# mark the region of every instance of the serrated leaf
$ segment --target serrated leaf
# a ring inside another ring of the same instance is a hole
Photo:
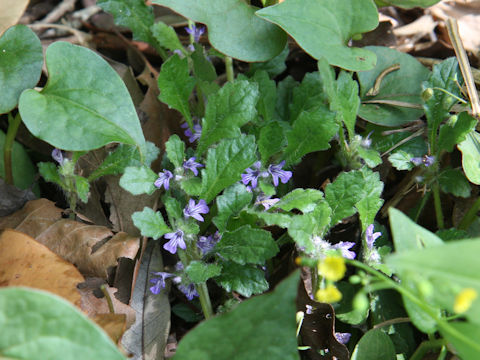
[[[251,7],[241,0],[197,0],[193,2],[189,0],[177,0],[173,2],[169,0],[153,0],[152,3],[168,7],[174,11],[195,22],[199,22],[207,25],[210,44],[217,50],[226,55],[240,60],[249,62],[269,60],[277,55],[284,49],[287,37],[285,33],[276,26],[255,16],[256,7]]]
[[[380,329],[373,329],[365,333],[357,344],[352,355],[352,360],[393,360],[397,359],[394,344],[388,335]]]
[[[180,181],[180,186],[185,192],[186,193],[191,196],[199,196],[202,192],[202,181],[200,178],[196,177],[192,177],[192,178]]]
[[[81,176],[76,175],[74,176],[75,184],[75,189],[78,196],[81,201],[85,203],[88,201],[88,198],[90,187],[89,183],[87,179]]]
[[[169,194],[165,194],[162,198],[162,201],[166,209],[170,224],[172,224],[174,220],[175,219],[179,219],[183,216],[182,211],[182,207],[179,201],[173,197],[168,195]]]
[[[272,257],[278,252],[278,248],[270,233],[270,232],[260,229],[255,229],[248,225],[245,225],[231,232],[224,233],[221,239],[215,247],[215,251],[227,260],[231,260],[240,264],[243,265],[247,263],[262,264],[268,259]]]
[[[289,75],[284,79],[277,84],[277,94],[276,113],[276,117],[282,120],[286,121],[290,121],[290,110],[289,110],[294,95],[294,91],[298,86],[298,82]],[[308,78],[311,73],[307,73],[303,79]],[[314,92],[313,94],[319,94]]]
[[[414,168],[416,166],[412,163],[411,159],[415,156],[413,156],[405,151],[401,150],[399,150],[389,156],[388,159],[392,165],[394,167],[398,170],[410,170]]]
[[[141,232],[142,236],[150,237],[154,239],[159,239],[163,235],[171,230],[166,224],[160,212],[156,212],[152,209],[148,207],[144,207],[144,209],[140,212],[134,212],[132,215],[132,219],[134,224]]]
[[[228,293],[234,291],[246,297],[250,297],[253,294],[260,294],[269,289],[269,285],[265,278],[265,273],[260,269],[251,265],[241,265],[234,262],[224,261],[223,266],[222,274],[215,279]]]
[[[213,222],[217,227],[220,232],[225,231],[228,223],[228,221],[231,217],[236,216],[242,211],[242,209],[250,203],[253,197],[252,193],[247,191],[245,186],[241,184],[234,184],[225,190],[222,195],[217,197],[216,202],[217,203],[218,215],[213,218]]]
[[[466,176],[469,181],[477,185],[480,185],[480,135],[477,131],[473,131],[466,135],[466,139],[457,146],[462,154],[462,166]]]
[[[321,191],[314,189],[308,189],[298,188],[283,196],[281,199],[275,206],[276,208],[280,208],[286,211],[290,211],[293,209],[298,209],[304,213],[312,212],[315,208],[318,201],[323,199],[323,194]]]
[[[293,216],[289,225],[288,229],[288,233],[299,247],[306,253],[311,253],[315,250],[314,245],[312,241],[312,237],[314,233],[316,226],[315,217],[312,213],[308,213],[308,214]]]
[[[288,119],[292,124],[304,111],[311,112],[316,111],[319,107],[325,110],[329,109],[326,105],[328,98],[323,86],[324,84],[318,72],[308,73],[304,76],[301,84],[296,87],[297,83],[293,81],[285,82],[285,90],[279,85],[278,94],[279,92],[279,100],[283,100],[287,103],[283,105],[288,107],[289,117]],[[286,92],[287,93],[282,95],[282,92]]]
[[[0,114],[7,113],[16,107],[18,103],[20,95],[24,89],[32,88],[36,85],[40,78],[43,61],[42,47],[39,39],[35,33],[25,25],[15,25],[6,30],[0,38],[0,87],[2,90],[2,95],[0,98]]]
[[[382,160],[379,152],[373,149],[365,148],[361,146],[357,149],[359,157],[363,159],[366,165],[371,168],[374,168],[382,163]]]
[[[376,62],[376,57],[374,53],[360,48],[351,48],[346,45],[353,35],[370,31],[378,26],[378,11],[372,0],[328,0],[319,2],[315,0],[286,0],[280,4],[264,8],[256,12],[256,15],[278,25],[286,31],[308,54],[317,59],[325,57],[330,64],[354,71],[368,70],[374,67]]]
[[[193,127],[193,122],[189,106],[189,97],[195,85],[195,79],[189,75],[188,59],[186,58],[181,59],[176,53],[167,60],[167,61],[163,63],[157,80],[160,91],[159,99],[170,107],[179,111],[186,119],[190,127]]]
[[[209,279],[216,276],[220,275],[223,266],[216,264],[207,264],[200,261],[192,261],[187,267],[185,271],[187,275],[192,282],[196,284],[205,282]]]
[[[256,144],[253,136],[247,136],[243,135],[236,139],[226,139],[222,141],[214,148],[208,150],[205,169],[202,170],[202,183],[201,198],[206,200],[207,203],[213,200],[215,196],[227,187],[240,180],[242,172],[256,161]]]
[[[263,163],[268,163],[271,156],[282,150],[287,144],[287,140],[285,135],[286,127],[282,126],[276,121],[272,121],[261,128],[259,137],[258,138],[258,146],[261,159]]]
[[[370,196],[365,197],[357,202],[355,206],[359,214],[360,221],[362,225],[362,230],[365,231],[369,225],[373,223],[376,215],[382,206],[384,201],[380,198],[381,190],[376,195]],[[383,182],[381,186],[383,190]]]
[[[64,184],[58,172],[58,168],[57,167],[54,163],[50,162],[40,162],[39,164],[38,162],[38,167],[40,175],[45,179],[45,181],[54,183],[58,185],[63,188]]]
[[[439,174],[438,180],[441,190],[446,193],[450,193],[454,195],[454,196],[466,198],[470,197],[471,191],[471,187],[464,174],[460,169],[446,169]]]
[[[440,127],[438,142],[438,150],[444,150],[448,152],[453,151],[455,145],[459,144],[465,140],[467,134],[471,132],[475,127],[477,120],[466,112],[462,112],[464,113],[459,114],[457,119],[452,127],[448,122]]]
[[[256,62],[250,64],[250,68],[249,75],[253,74],[259,70],[265,70],[272,79],[285,71],[287,67],[285,63],[289,53],[289,49],[287,45],[280,54],[269,60],[265,62]]]
[[[151,26],[150,30],[152,35],[155,39],[162,47],[167,49],[171,51],[180,50],[184,49],[174,29],[171,27],[160,21]]]
[[[244,80],[239,81],[227,83],[219,92],[209,97],[205,115],[202,125],[202,135],[199,141],[197,149],[197,154],[201,154],[206,151],[208,147],[222,139],[229,138],[238,138],[240,135],[240,127],[253,120],[257,117],[256,106],[259,96],[258,85]]]
[[[296,216],[292,215],[279,213],[274,213],[254,211],[250,210],[247,214],[251,214],[264,221],[267,226],[277,225],[278,226],[283,228],[287,228],[291,225],[292,219]]]
[[[182,167],[185,157],[185,144],[175,133],[174,135],[170,136],[169,140],[165,144],[165,150],[168,158],[176,168]]]
[[[135,145],[144,151],[145,141],[136,111],[128,91],[123,81],[104,59],[89,49],[65,42],[57,41],[48,47],[46,53],[46,63],[49,74],[49,80],[41,92],[31,89],[25,90],[20,97],[19,110],[24,123],[32,134],[58,148],[73,151],[86,151],[95,149],[112,142],[117,142]],[[88,72],[84,70],[88,63]]]
[[[260,96],[257,105],[258,114],[262,116],[264,122],[268,122],[272,119],[274,115],[277,97],[277,90],[276,86],[275,81],[271,80],[267,72],[263,70],[258,70],[254,75],[251,80],[256,82],[258,84],[259,92]]]
[[[127,167],[119,182],[120,186],[134,195],[147,194],[152,194],[155,190],[154,182],[159,177],[149,168],[144,166],[142,167]]]
[[[216,80],[217,76],[215,68],[210,60],[206,58],[204,53],[204,49],[202,45],[195,43],[194,46],[195,51],[191,54],[191,58],[193,63],[193,71],[196,78],[203,81],[211,83]]]

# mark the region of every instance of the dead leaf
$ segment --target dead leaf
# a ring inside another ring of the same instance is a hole
[[[48,291],[61,296],[79,307],[81,297],[77,287],[77,283],[81,283],[85,280],[76,267],[63,259],[43,245],[39,243],[29,236],[18,231],[7,229],[0,236],[0,286],[25,286]]]
[[[30,189],[22,190],[12,185],[8,184],[2,179],[0,177],[0,217],[9,215],[23,207],[27,201],[35,199],[35,195],[33,193]]]
[[[109,335],[109,337],[117,344],[118,344],[126,328],[125,324],[126,320],[125,314],[98,314],[91,318]]]
[[[2,0],[0,3],[0,37],[5,30],[14,25],[18,22],[25,10],[30,0]]]

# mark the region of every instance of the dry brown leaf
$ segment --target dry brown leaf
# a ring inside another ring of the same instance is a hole
[[[76,267],[63,259],[43,245],[39,243],[29,236],[18,231],[7,229],[0,236],[0,286],[25,286],[48,291],[58,295],[79,306],[81,301],[80,293],[77,288],[77,283],[81,283],[85,280]]]
[[[21,231],[33,237],[38,241],[66,260],[76,265],[82,274],[89,276],[93,276],[105,278],[108,276],[108,269],[117,265],[117,259],[121,257],[134,258],[139,248],[139,239],[122,232],[115,234],[109,229],[103,226],[89,225],[71,220],[61,218],[61,209],[56,208],[53,202],[43,199],[30,201],[22,210],[0,220],[0,229],[8,227]]]
[[[98,314],[91,318],[110,336],[110,337],[117,345],[126,329],[126,324],[125,326],[126,318],[125,314]]]
[[[18,22],[25,10],[30,0],[0,0],[0,37],[5,30],[14,25]]]

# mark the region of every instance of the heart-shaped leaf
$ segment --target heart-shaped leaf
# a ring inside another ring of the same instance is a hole
[[[23,121],[32,134],[58,148],[73,151],[85,151],[95,149],[112,142],[117,142],[135,145],[141,149],[145,147],[145,141],[135,108],[126,87],[121,79],[105,60],[91,50],[65,42],[56,42],[49,46],[46,52],[46,63],[49,73],[49,78],[46,86],[41,92],[31,89],[24,91],[20,96],[19,108]]]
[[[153,0],[151,3],[167,7],[180,14],[196,22],[206,24],[208,28],[209,40],[212,46],[219,51],[227,55],[240,60],[251,62],[266,61],[276,56],[284,49],[287,38],[284,32],[276,26],[254,15],[257,8],[247,5],[244,0],[178,0],[174,1],[168,0]]]
[[[376,62],[376,56],[372,52],[358,48],[351,48],[346,45],[353,35],[373,30],[378,24],[378,11],[372,0],[287,0],[277,5],[265,8],[256,12],[256,15],[278,25],[294,38],[301,47],[314,58],[318,59],[325,57],[330,64],[354,71],[368,70],[374,67]]]
[[[42,47],[40,41],[34,32],[24,25],[19,25],[9,28],[0,38],[0,87],[2,90],[2,96],[0,96],[0,114],[8,112],[17,106],[19,97],[23,90],[34,87],[40,78],[43,59]]]

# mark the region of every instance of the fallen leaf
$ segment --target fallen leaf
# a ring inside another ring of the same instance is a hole
[[[27,201],[35,199],[35,195],[33,193],[30,189],[22,190],[12,185],[7,184],[4,180],[0,178],[0,217],[9,215],[14,212],[23,207]]]
[[[73,264],[69,263],[43,245],[39,243],[29,236],[18,231],[7,229],[0,236],[0,286],[24,286],[49,291],[66,299],[75,305],[79,306],[81,297],[76,284],[83,282],[84,278]]]
[[[6,29],[16,24],[21,17],[25,10],[30,0],[2,0],[0,3],[0,37]]]
[[[116,344],[118,344],[126,328],[125,324],[126,320],[125,314],[98,314],[92,318],[109,336]]]

